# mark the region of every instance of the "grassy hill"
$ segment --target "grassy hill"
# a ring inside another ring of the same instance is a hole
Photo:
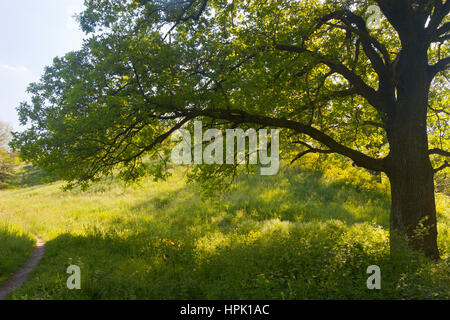
[[[182,171],[176,171],[167,182],[144,181],[139,185],[125,187],[113,179],[105,179],[85,192],[78,190],[61,192],[61,183],[0,192],[0,225],[9,225],[0,230],[0,239],[17,239],[22,250],[4,249],[5,241],[0,242],[1,257],[0,280],[10,273],[12,265],[20,265],[32,248],[31,237],[13,230],[21,230],[38,235],[46,241],[46,254],[26,285],[9,297],[15,299],[386,299],[450,299],[450,226],[449,197],[438,195],[439,244],[443,262],[431,263],[407,251],[400,257],[390,259],[388,231],[390,203],[386,184],[378,184],[363,170],[330,166],[318,171],[305,168],[286,168],[276,177],[241,176],[234,189],[212,199],[203,199],[199,185],[186,184]],[[80,265],[82,276],[82,290],[70,292],[66,286],[68,265]],[[366,288],[367,268],[371,265],[380,265],[382,275],[382,290],[371,291]]]

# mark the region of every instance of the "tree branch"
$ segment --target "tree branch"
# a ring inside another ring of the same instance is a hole
[[[431,16],[429,25],[428,25],[427,29],[431,34],[435,34],[436,30],[439,32],[438,28],[441,23],[445,17],[446,16],[450,13],[450,0],[447,0],[443,5],[442,1],[438,1],[435,5],[435,11],[432,16]],[[446,25],[444,24],[443,28]]]
[[[440,36],[445,34],[450,31],[450,22],[448,22],[444,24],[437,30],[437,35]]]
[[[416,15],[411,6],[412,2],[411,0],[375,0],[384,15],[388,20],[392,26],[396,29],[399,34],[400,38],[403,40],[410,36],[411,32],[411,28],[410,27],[411,23],[414,23],[413,20]]]
[[[449,163],[446,161],[445,160],[444,164],[437,168],[433,169],[433,171],[435,174],[440,171],[446,169],[444,168],[450,167]]]
[[[169,130],[155,138],[152,143],[144,147],[139,147],[141,150],[134,154],[125,158],[120,157],[121,153],[118,154],[116,159],[111,155],[111,151],[103,157],[98,159],[94,159],[90,165],[88,170],[83,179],[90,179],[95,178],[95,176],[105,168],[110,167],[117,165],[121,163],[129,163],[136,160],[140,157],[146,152],[151,151],[156,145],[160,144],[170,137],[172,134],[178,130],[185,124],[189,121],[195,118],[196,114],[189,113]]]
[[[369,34],[364,19],[349,10],[339,10],[323,17],[319,23],[318,28],[323,24],[333,19],[337,19],[343,22],[346,26],[332,25],[334,26],[343,28],[358,35],[363,45],[364,50],[374,66],[381,73],[386,72],[383,67],[390,64],[390,55],[386,47],[375,38]],[[374,49],[374,47],[380,51],[383,57],[384,63]]]
[[[450,152],[443,150],[439,148],[433,148],[435,149],[430,149],[429,152],[430,155],[434,155],[432,154],[439,155],[449,157],[450,157]]]
[[[307,147],[307,150],[302,152],[298,153],[295,157],[291,162],[291,164],[293,164],[304,156],[311,153],[328,154],[335,153],[331,150],[327,150],[319,149],[313,147],[306,143],[302,141],[293,142],[293,143],[297,143]]]
[[[189,0],[187,6],[181,9],[181,12],[177,17],[174,22],[174,24],[169,30],[166,34],[164,38],[167,38],[178,25],[183,22],[186,22],[192,19],[192,20],[197,21],[201,16],[206,9],[208,1],[209,0],[201,0],[201,4],[199,9],[198,12],[189,14],[190,15],[185,16],[186,13],[193,8],[195,3],[198,1],[196,0]]]
[[[300,47],[291,45],[276,44],[275,48],[281,51],[285,51],[297,53],[306,53],[316,58],[318,62],[322,63],[326,65],[333,71],[340,74],[352,85],[359,95],[363,97],[373,106],[379,111],[386,114],[388,110],[386,110],[384,105],[380,101],[379,97],[376,91],[362,80],[362,78],[349,69],[343,64],[340,62],[336,61],[332,58],[321,54],[316,52],[313,52],[305,48]]]
[[[429,67],[430,76],[433,78],[437,74],[448,69],[450,64],[450,56],[439,61],[435,64]]]
[[[217,119],[227,120],[231,122],[240,123],[250,123],[262,125],[270,127],[274,127],[290,129],[297,133],[305,134],[317,141],[326,146],[335,153],[338,153],[351,159],[359,166],[376,171],[385,171],[385,159],[378,159],[368,156],[363,153],[345,146],[341,144],[328,135],[318,130],[311,126],[294,121],[280,118],[273,118],[265,116],[254,115],[238,110],[223,110],[213,109],[211,110],[198,110],[196,111],[199,115]]]
[[[290,164],[292,164],[299,160],[306,155],[309,154],[313,153],[328,154],[334,153],[333,151],[329,150],[312,149],[308,149],[308,150],[302,152],[296,155],[294,159],[292,160]]]
[[[438,43],[443,43],[448,40],[450,40],[450,34],[448,34],[437,38],[434,40],[433,41],[433,42]]]

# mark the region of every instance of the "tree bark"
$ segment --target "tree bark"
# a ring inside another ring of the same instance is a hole
[[[421,50],[420,45],[407,47],[402,51],[399,62],[397,90],[397,103],[389,120],[387,133],[390,145],[390,153],[387,159],[387,174],[390,180],[392,202],[390,222],[391,234],[391,253],[401,249],[401,238],[405,238],[410,247],[425,254],[428,258],[439,259],[439,253],[437,243],[437,228],[434,183],[434,172],[429,156],[428,146],[427,123],[428,96],[430,81],[428,74],[426,50]]]
[[[391,191],[392,203],[390,220],[391,240],[391,252],[394,254],[403,247],[404,238],[411,248],[423,253],[428,257],[434,259],[439,259],[439,253],[437,245],[437,228],[433,173],[429,159],[421,156],[420,159],[409,159],[400,156],[392,159],[400,164],[393,170],[388,173],[391,185]]]

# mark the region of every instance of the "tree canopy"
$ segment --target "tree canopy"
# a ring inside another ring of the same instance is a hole
[[[88,180],[120,166],[127,177],[136,177],[143,173],[141,159],[148,154],[164,153],[162,148],[154,148],[189,120],[199,116],[225,120],[234,124],[245,123],[286,128],[284,156],[294,159],[311,152],[337,152],[351,158],[356,164],[382,172],[379,158],[389,153],[385,131],[387,110],[383,98],[395,99],[395,85],[388,74],[401,50],[401,36],[406,37],[399,26],[393,25],[391,17],[383,18],[379,29],[368,30],[365,20],[370,17],[372,1],[186,1],[111,1],[86,1],[87,9],[80,17],[81,26],[90,36],[81,50],[56,59],[46,71],[40,83],[31,84],[32,103],[23,103],[19,109],[23,123],[31,122],[30,129],[16,136],[15,145],[20,148],[26,158],[54,171],[67,180]],[[435,78],[430,96],[429,123],[432,147],[448,148],[448,81],[443,73]],[[437,74],[446,60],[437,61],[448,54],[448,18],[438,11],[440,1],[422,1],[421,18],[424,26],[430,16],[429,33],[444,23],[430,40],[429,59]],[[386,7],[389,1],[377,1]]]
[[[380,92],[389,92],[388,98],[395,99],[395,84],[384,79],[400,52],[403,33],[396,30],[389,16],[383,18],[379,29],[368,30],[365,22],[370,16],[369,7],[374,1],[270,1],[111,1],[86,1],[87,9],[80,17],[81,26],[90,36],[81,50],[56,59],[39,82],[31,85],[32,103],[23,103],[19,109],[23,124],[31,123],[30,129],[16,136],[15,146],[21,149],[24,157],[58,173],[67,180],[90,180],[120,165],[126,177],[133,178],[143,173],[140,160],[147,155],[164,156],[164,148],[156,148],[171,133],[195,117],[204,116],[237,124],[252,124],[285,128],[283,156],[292,160],[310,152],[337,152],[349,157],[358,165],[381,171],[380,158],[389,154],[385,130],[387,111]],[[432,147],[444,149],[448,146],[448,81],[443,73],[435,78],[430,96],[429,123]],[[430,39],[429,59],[431,65],[448,54],[447,22]],[[439,1],[428,1],[421,10],[423,25],[431,15],[430,30],[446,22],[438,11]],[[382,4],[390,1],[377,1]]]

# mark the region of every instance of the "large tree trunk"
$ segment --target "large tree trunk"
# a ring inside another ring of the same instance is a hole
[[[437,244],[437,233],[434,182],[434,174],[429,155],[428,147],[427,124],[428,95],[430,83],[427,72],[426,51],[420,52],[417,47],[410,51],[404,50],[400,59],[401,69],[399,69],[398,90],[398,102],[389,124],[388,137],[390,145],[390,154],[387,160],[387,174],[390,180],[392,201],[390,224],[391,230],[391,252],[399,250],[401,238],[405,238],[412,248],[424,253],[428,258],[439,259],[439,254]]]
[[[391,159],[399,165],[389,173],[389,177],[391,185],[391,192],[392,202],[390,222],[391,236],[391,252],[395,254],[399,250],[403,250],[403,239],[405,239],[412,248],[424,253],[428,257],[434,259],[439,259],[439,254],[437,244],[437,227],[434,188],[433,173],[429,159],[425,155],[413,158],[409,158],[400,155],[397,157]]]

